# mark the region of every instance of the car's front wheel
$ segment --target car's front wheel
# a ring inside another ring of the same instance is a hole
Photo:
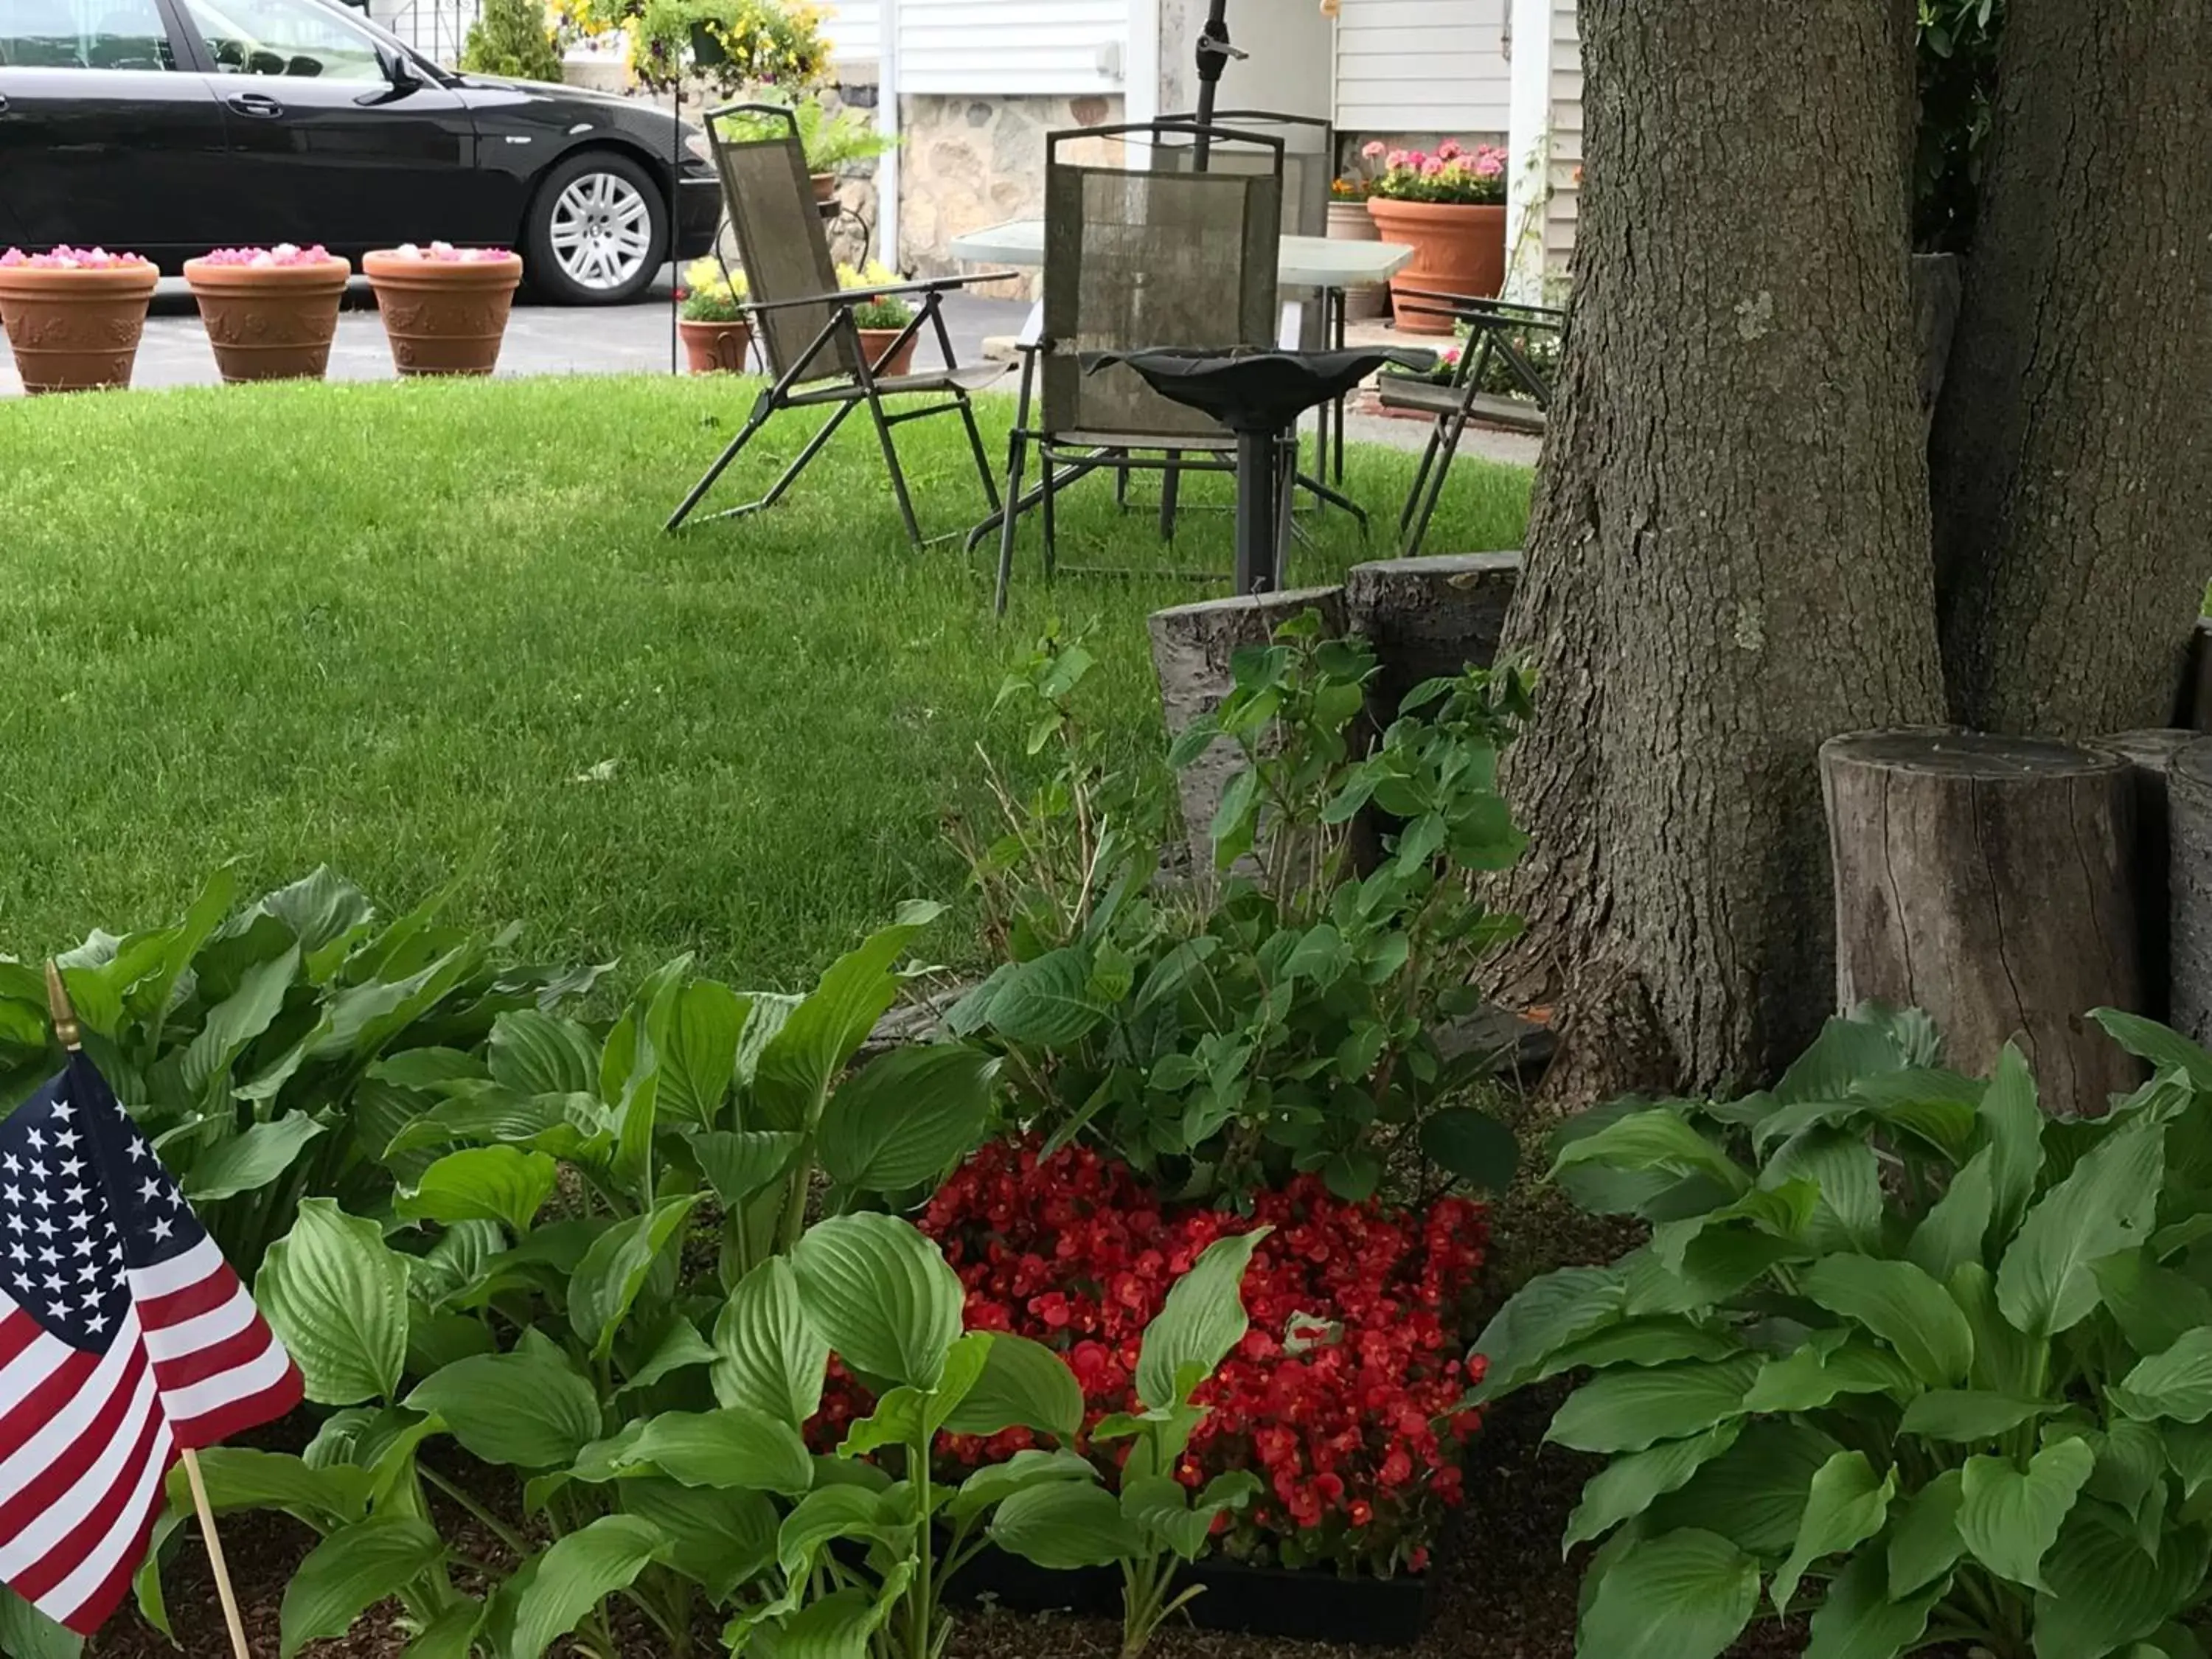
[[[646,288],[665,259],[669,240],[668,211],[662,190],[641,165],[626,156],[609,151],[590,151],[565,159],[549,170],[537,192],[526,229],[526,253],[532,282],[544,296],[559,304],[617,304],[634,298]]]

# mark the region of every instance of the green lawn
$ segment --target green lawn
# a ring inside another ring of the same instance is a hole
[[[415,902],[489,848],[464,904],[479,919],[521,919],[535,954],[623,958],[630,973],[684,949],[742,983],[790,984],[908,896],[957,896],[962,873],[939,836],[944,814],[975,799],[975,753],[1005,664],[1054,622],[1094,628],[1103,700],[1133,744],[1158,720],[1141,617],[1207,590],[1170,580],[1042,579],[1028,526],[1012,617],[994,622],[989,556],[907,548],[870,434],[856,421],[784,506],[767,516],[664,535],[665,515],[744,411],[744,391],[698,381],[554,380],[474,384],[248,388],[0,402],[0,625],[12,684],[0,710],[0,951],[28,957],[83,934],[167,921],[215,866],[237,860],[242,882],[273,884],[327,861],[393,908]],[[1528,475],[1462,460],[1430,544],[1439,550],[1520,545]],[[928,530],[964,525],[981,510],[954,422],[903,428],[902,447]],[[1163,562],[1149,516],[1116,513],[1105,480],[1085,484],[1061,515],[1064,561]],[[1411,473],[1408,455],[1355,451],[1349,488],[1376,512],[1378,555]],[[1226,572],[1230,517],[1213,510],[1187,516],[1176,559]],[[1294,575],[1320,580],[1361,556],[1347,520],[1330,514]],[[751,494],[809,428],[793,416],[724,485]],[[964,954],[957,927],[934,943],[944,957]],[[1188,495],[1218,504],[1226,495],[1211,478]]]

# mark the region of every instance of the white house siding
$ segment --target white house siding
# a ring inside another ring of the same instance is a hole
[[[1552,7],[1550,194],[1545,227],[1545,248],[1547,270],[1556,275],[1567,270],[1576,235],[1579,191],[1577,178],[1583,164],[1583,82],[1575,0],[1554,0]]]
[[[899,91],[905,94],[983,94],[1054,96],[1121,93],[1129,38],[1128,0],[899,0]]]
[[[1335,31],[1335,121],[1340,131],[1471,137],[1504,133],[1509,126],[1510,75],[1504,38],[1508,0],[1341,0]]]
[[[833,62],[842,70],[877,64],[879,56],[881,6],[878,0],[830,0],[820,6],[823,17],[823,33],[831,45]]]

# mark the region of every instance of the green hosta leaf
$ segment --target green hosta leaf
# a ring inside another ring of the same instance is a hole
[[[1592,1164],[1639,1173],[1657,1173],[1676,1177],[1703,1176],[1713,1180],[1732,1195],[1740,1194],[1752,1185],[1750,1176],[1673,1109],[1660,1107],[1636,1112],[1559,1149],[1553,1174]]]
[[[773,1131],[714,1132],[692,1137],[688,1142],[723,1206],[733,1210],[785,1176],[803,1139],[797,1133]]]
[[[1135,1377],[1139,1397],[1148,1407],[1158,1409],[1182,1403],[1245,1335],[1249,1323],[1242,1300],[1242,1280],[1256,1247],[1272,1229],[1264,1227],[1214,1241],[1170,1290],[1160,1312],[1146,1329]]]
[[[849,1365],[867,1375],[925,1390],[936,1387],[951,1346],[960,1335],[964,1291],[938,1247],[908,1223],[881,1214],[864,1213],[830,1218],[808,1230],[790,1255],[806,1316],[815,1329]]]
[[[1660,1496],[1680,1488],[1705,1464],[1731,1448],[1743,1431],[1743,1419],[1735,1419],[1690,1438],[1661,1443],[1644,1450],[1615,1459],[1585,1485],[1580,1503],[1568,1520],[1562,1548],[1563,1554],[1642,1513]]]
[[[1829,1555],[1850,1552],[1882,1529],[1894,1489],[1893,1473],[1877,1479],[1871,1464],[1863,1452],[1845,1451],[1836,1454],[1813,1476],[1796,1540],[1787,1560],[1773,1579],[1771,1594],[1777,1610],[1784,1617],[1806,1570]]]
[[[331,1199],[302,1200],[291,1231],[270,1248],[255,1281],[255,1300],[302,1371],[308,1400],[339,1407],[394,1395],[406,1352],[408,1272],[404,1258],[387,1249],[374,1223],[344,1214]]]
[[[1106,1565],[1138,1554],[1143,1546],[1139,1533],[1126,1518],[1114,1495],[1094,1485],[1053,1480],[1018,1490],[999,1504],[989,1529],[995,1546],[1048,1570],[1060,1571]]]
[[[1765,1362],[1746,1397],[1746,1408],[1756,1413],[1794,1413],[1819,1409],[1842,1395],[1881,1393],[1905,1400],[1919,1389],[1918,1380],[1901,1358],[1859,1335],[1826,1332],[1816,1334],[1792,1353]]]
[[[866,1659],[874,1637],[898,1607],[910,1569],[902,1563],[878,1589],[848,1589],[828,1595],[757,1631],[751,1648],[763,1659]]]
[[[2102,1659],[2135,1641],[2150,1637],[2194,1601],[2203,1577],[2207,1548],[2204,1534],[2194,1528],[2172,1528],[2160,1541],[2156,1555],[2145,1553],[2133,1528],[2122,1518],[2087,1502],[2070,1518],[2042,1565],[2048,1583],[2035,1601],[2035,1652],[2038,1659]]]
[[[485,1064],[491,1077],[511,1091],[524,1096],[562,1095],[594,1092],[598,1081],[599,1052],[589,1032],[578,1024],[532,1008],[506,1012],[495,1019],[487,1048]]]
[[[497,1346],[493,1333],[479,1318],[463,1313],[432,1313],[419,1303],[410,1304],[406,1367],[407,1374],[423,1377],[463,1358],[495,1352]]]
[[[1967,1547],[1958,1529],[1958,1515],[1963,1502],[1962,1475],[1958,1469],[1948,1469],[1902,1504],[1893,1522],[1886,1554],[1887,1583],[1891,1595],[1904,1597],[1943,1581]]]
[[[1092,991],[1090,957],[1081,946],[1066,946],[1019,964],[1001,987],[988,1011],[992,1029],[1008,1042],[1060,1048],[1079,1041],[1102,1023],[1111,1011]]]
[[[10,1659],[76,1659],[84,1648],[84,1639],[42,1614],[13,1590],[0,1585],[0,1650]]]
[[[221,1445],[199,1450],[198,1456],[210,1507],[217,1515],[247,1509],[278,1509],[325,1533],[362,1518],[367,1508],[372,1483],[368,1469],[341,1463],[316,1468],[298,1456]],[[171,1472],[168,1485],[173,1500],[188,1510],[192,1500],[180,1466]]]
[[[1876,1021],[1853,1017],[1829,1018],[1816,1040],[1790,1066],[1774,1091],[1776,1100],[1784,1105],[1846,1098],[1860,1082],[1903,1069],[1908,1061],[1892,1033]]]
[[[2182,1071],[2198,1091],[2212,1091],[2212,1057],[2203,1048],[2163,1025],[2138,1016],[2112,1008],[2100,1008],[2090,1015],[2120,1047],[2161,1071]]]
[[[537,1559],[538,1571],[514,1603],[512,1638],[503,1659],[538,1659],[554,1642],[570,1632],[605,1597],[631,1584],[646,1566],[664,1555],[669,1546],[665,1534],[649,1521],[632,1515],[604,1516],[555,1542]]]
[[[2106,1257],[2093,1266],[2102,1301],[2137,1354],[2160,1354],[2192,1330],[2212,1325],[2212,1292],[2185,1273],[2159,1265],[2151,1248]]]
[[[593,1389],[565,1362],[539,1353],[517,1352],[465,1358],[443,1368],[416,1387],[405,1403],[416,1410],[435,1413],[467,1451],[487,1462],[545,1470],[567,1464],[600,1432],[600,1410]]]
[[[199,1097],[215,1078],[226,1077],[240,1055],[266,1032],[281,1011],[285,994],[299,977],[301,954],[295,946],[276,957],[249,966],[240,976],[230,994],[210,1010],[201,1028],[186,1048],[180,1062],[180,1078],[186,1090]]]
[[[2107,1133],[2063,1180],[2033,1206],[2003,1256],[1997,1277],[1997,1301],[2008,1322],[2032,1336],[2045,1337],[2070,1328],[2096,1308],[2100,1297],[2093,1265],[2104,1257],[2142,1246],[2153,1226],[2164,1171],[2164,1126],[2140,1117]]]
[[[394,1210],[402,1216],[449,1224],[480,1219],[501,1223],[519,1235],[528,1232],[537,1214],[552,1192],[558,1177],[558,1165],[552,1157],[507,1145],[465,1149],[443,1157],[426,1169],[415,1191],[398,1200]]]
[[[934,1183],[982,1139],[1000,1061],[963,1044],[939,1044],[896,1049],[880,1056],[838,1088],[823,1113],[818,1148],[823,1168],[833,1181],[848,1191],[898,1193]]]
[[[287,1659],[309,1641],[343,1635],[367,1608],[399,1592],[443,1558],[445,1548],[432,1527],[417,1517],[393,1515],[374,1516],[331,1534],[303,1560],[287,1583],[280,1613],[280,1648]]]
[[[1805,1659],[1897,1659],[1921,1641],[1934,1608],[1948,1588],[1948,1580],[1911,1593],[1886,1584],[1881,1552],[1869,1549],[1857,1555],[1831,1583],[1820,1606],[1813,1614]]]
[[[1801,1181],[1811,1182],[1820,1193],[1811,1223],[1804,1231],[1805,1243],[1820,1250],[1870,1250],[1879,1249],[1883,1205],[1877,1161],[1872,1146],[1857,1133],[1818,1127],[1795,1137],[1775,1154],[1760,1175],[1761,1182],[1771,1187]]]
[[[2212,1328],[2189,1331],[2167,1349],[2139,1361],[2122,1382],[2112,1386],[2109,1398],[2130,1416],[2139,1419],[2166,1419],[2185,1424],[2199,1423],[2212,1414]]]
[[[2058,1408],[2055,1403],[2020,1399],[1983,1391],[1942,1389],[1921,1395],[1908,1403],[1901,1425],[1902,1431],[1942,1441],[1967,1443],[1995,1439],[2022,1424]]]
[[[2212,1483],[2212,1424],[2165,1428],[2160,1437],[2170,1467],[2182,1481],[2184,1498],[2193,1498],[2199,1490]]]
[[[945,1504],[945,1515],[954,1522],[966,1522],[980,1516],[1015,1492],[1033,1485],[1060,1480],[1095,1483],[1098,1478],[1097,1468],[1080,1455],[1064,1448],[1052,1450],[1024,1449],[1004,1463],[988,1464],[971,1474],[953,1492]]]
[[[725,1406],[746,1406],[798,1426],[805,1424],[819,1407],[830,1345],[807,1318],[796,1276],[788,1261],[773,1256],[750,1272],[732,1294],[715,1326],[714,1384],[716,1400]]]
[[[650,1466],[686,1486],[760,1491],[793,1496],[805,1492],[813,1482],[813,1464],[795,1427],[755,1409],[733,1406],[703,1413],[665,1413],[647,1421],[613,1460],[617,1471]]]
[[[1747,1353],[1722,1362],[1686,1364],[1601,1374],[1568,1398],[1553,1419],[1547,1439],[1577,1450],[1617,1453],[1643,1450],[1662,1440],[1686,1438],[1743,1414],[1745,1395],[1760,1367],[1757,1357]]]
[[[981,1374],[944,1423],[946,1432],[988,1437],[1017,1425],[1052,1435],[1071,1443],[1079,1433],[1085,1408],[1081,1389],[1067,1364],[1058,1354],[1031,1340],[1006,1333],[994,1333]]]
[[[1474,1352],[1486,1360],[1486,1376],[1474,1397],[1479,1401],[1495,1399],[1534,1380],[1553,1353],[1627,1317],[1625,1278],[1617,1268],[1577,1267],[1561,1268],[1530,1281],[1494,1316],[1474,1345]]]
[[[1820,1305],[1861,1325],[1887,1343],[1922,1380],[1938,1387],[1966,1379],[1973,1360],[1973,1335],[1962,1313],[1944,1288],[1914,1264],[1863,1256],[1832,1256],[1814,1262],[1799,1276],[1802,1292]]]
[[[1453,1176],[1489,1191],[1502,1193],[1510,1187],[1518,1166],[1520,1149],[1513,1131],[1486,1113],[1469,1108],[1450,1108],[1429,1114],[1420,1124],[1419,1142],[1424,1156]]]
[[[1653,1366],[1686,1359],[1721,1360],[1742,1351],[1742,1345],[1723,1333],[1708,1330],[1677,1318],[1633,1321],[1607,1328],[1554,1352],[1539,1365],[1531,1382],[1577,1369],[1600,1370],[1617,1364]]]
[[[880,1395],[870,1416],[853,1424],[838,1449],[843,1458],[860,1457],[887,1445],[915,1446],[930,1443],[981,1375],[994,1338],[992,1333],[978,1331],[963,1335],[949,1351],[937,1384],[927,1391],[902,1385]]]
[[[779,1529],[777,1553],[779,1565],[787,1579],[795,1586],[811,1573],[823,1553],[836,1540],[845,1539],[884,1544],[901,1552],[913,1541],[915,1527],[896,1518],[896,1505],[888,1495],[854,1485],[820,1486],[794,1505]]]
[[[1681,1490],[1656,1500],[1650,1511],[1649,1528],[1656,1532],[1698,1523],[1723,1534],[1744,1549],[1765,1557],[1785,1554],[1797,1537],[1813,1475],[1842,1448],[1826,1433],[1804,1424],[1763,1421],[1750,1424],[1730,1449],[1705,1464]]]
[[[2019,1332],[2006,1321],[1997,1305],[1995,1278],[1981,1262],[1966,1262],[1955,1268],[1948,1286],[1974,1334],[1975,1359],[1970,1379],[1975,1388],[2026,1398],[2039,1392],[2045,1384],[2044,1344]]]
[[[1985,1146],[1954,1175],[1948,1189],[1916,1228],[1908,1249],[1909,1259],[1939,1282],[1946,1282],[1961,1263],[1981,1261],[1996,1200],[1993,1174],[1996,1152]]]
[[[862,945],[832,965],[805,999],[791,1010],[760,1051],[752,1072],[752,1102],[763,1115],[758,1127],[784,1130],[808,1129],[830,1088],[896,1000],[900,982],[893,970],[910,944],[941,911],[940,906],[908,905],[895,925],[870,936]],[[757,1002],[753,1017],[759,1018],[763,1005]]]
[[[694,1366],[714,1364],[719,1357],[716,1348],[704,1340],[690,1319],[680,1313],[672,1315],[647,1349],[644,1357],[626,1376],[619,1394],[646,1389],[665,1377]]]
[[[674,1571],[703,1586],[715,1601],[725,1601],[739,1588],[760,1575],[775,1562],[779,1518],[771,1500],[757,1492],[689,1487],[664,1478],[640,1478],[623,1481],[618,1490],[623,1510],[654,1525],[670,1540],[665,1560]]]
[[[2043,1165],[2042,1133],[2046,1121],[2038,1104],[2035,1085],[2026,1060],[2014,1044],[2005,1045],[1978,1110],[1993,1157],[1990,1173],[1993,1198],[1992,1239],[2001,1243],[2013,1238],[2033,1199]]]
[[[213,1201],[261,1188],[288,1170],[309,1143],[325,1132],[323,1126],[302,1113],[251,1126],[242,1133],[219,1142],[192,1161],[180,1184],[185,1198],[196,1203]]]
[[[459,1602],[441,1611],[404,1650],[400,1659],[469,1659],[472,1644],[484,1617],[484,1604],[472,1597],[464,1597]]]
[[[2034,1589],[2045,1589],[2039,1565],[2055,1540],[2095,1462],[2093,1449],[2082,1440],[2059,1440],[2035,1455],[2024,1474],[2007,1460],[1989,1456],[1970,1457],[1962,1470],[1962,1500],[1958,1516],[1958,1528],[1971,1553],[1998,1576]]]
[[[1757,1606],[1759,1580],[1759,1564],[1726,1539],[1710,1532],[1686,1529],[1632,1543],[1612,1562],[1580,1624],[1577,1651],[1609,1659],[1715,1659],[1734,1644]]]
[[[725,985],[709,981],[696,981],[674,994],[657,1103],[659,1113],[666,1119],[710,1129],[734,1083],[737,1054],[750,1005]]]
[[[598,1237],[572,1274],[568,1291],[568,1309],[572,1328],[591,1347],[595,1358],[610,1353],[617,1329],[642,1289],[656,1260],[677,1237],[702,1195],[694,1194],[663,1200],[651,1212],[619,1222]]]

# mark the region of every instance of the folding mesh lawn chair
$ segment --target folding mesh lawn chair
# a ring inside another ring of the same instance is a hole
[[[1417,290],[1400,295],[1400,307],[1449,316],[1468,331],[1461,357],[1447,383],[1385,375],[1379,383],[1379,399],[1385,407],[1425,412],[1432,416],[1431,433],[1401,517],[1401,552],[1405,557],[1417,556],[1441,496],[1452,459],[1468,424],[1477,420],[1518,432],[1540,434],[1545,430],[1560,353],[1564,349],[1570,320],[1565,310]]]
[[[1087,373],[1085,358],[1150,347],[1269,348],[1276,343],[1284,146],[1279,137],[1164,121],[1051,133],[1046,140],[1046,221],[1042,337],[1024,351],[1019,404],[1010,442],[1007,507],[1001,521],[997,609],[1006,610],[1028,453],[1035,449],[1042,477],[1037,495],[1048,576],[1057,562],[1054,497],[1067,481],[1100,469],[1233,471],[1236,437],[1212,417],[1159,396],[1126,365]],[[1200,136],[1218,147],[1257,146],[1272,161],[1261,173],[1135,171],[1063,161],[1062,147],[1080,141]]]
[[[957,412],[965,428],[983,489],[994,511],[999,504],[995,483],[970,402],[970,395],[1005,375],[1006,364],[959,368],[942,311],[945,294],[972,283],[1002,279],[1016,273],[992,272],[899,283],[877,289],[841,291],[793,110],[775,104],[737,103],[708,111],[708,131],[750,291],[746,308],[772,381],[757,398],[748,421],[667,521],[672,532],[685,521],[724,471],[775,414],[795,408],[826,408],[834,411],[760,499],[708,516],[732,517],[764,509],[778,501],[856,408],[865,407],[878,434],[892,486],[909,538],[918,547],[924,541],[893,437],[894,426],[933,416]],[[916,301],[914,319],[876,361],[890,362],[926,329],[933,330],[947,368],[879,376],[864,349],[853,310],[878,296]],[[738,119],[767,136],[748,136],[728,130]],[[887,398],[933,399],[889,410]]]

